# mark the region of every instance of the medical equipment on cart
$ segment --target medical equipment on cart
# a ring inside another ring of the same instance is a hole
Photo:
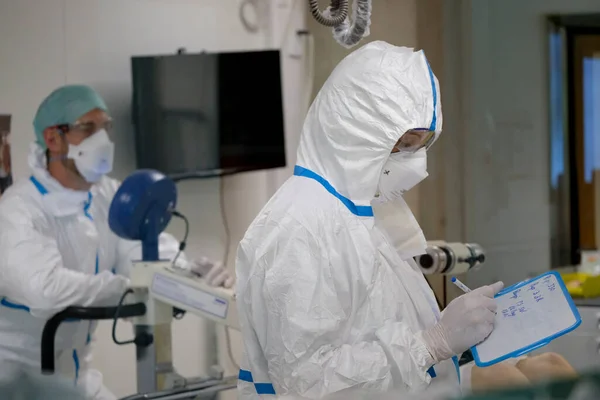
[[[176,214],[177,191],[174,181],[156,171],[141,170],[135,172],[123,181],[111,204],[109,215],[109,226],[118,236],[130,240],[140,240],[142,244],[142,260],[134,263],[130,274],[131,284],[116,307],[69,307],[49,320],[43,330],[41,367],[44,374],[54,373],[54,337],[60,324],[67,319],[75,318],[88,320],[113,319],[115,325],[120,318],[133,318],[134,330],[134,340],[117,341],[113,325],[113,340],[118,344],[135,344],[136,348],[138,395],[128,396],[126,400],[148,399],[165,400],[211,398],[221,391],[236,388],[238,376],[225,378],[220,367],[213,367],[209,377],[186,379],[177,374],[173,368],[171,350],[171,324],[174,317],[189,312],[239,330],[234,291],[226,289],[211,287],[200,277],[191,272],[175,267],[173,261],[159,260],[158,241],[160,233],[166,228],[172,216]]]

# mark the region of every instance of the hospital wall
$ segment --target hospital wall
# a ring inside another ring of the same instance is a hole
[[[231,238],[228,264],[232,269],[236,245],[247,227],[279,184],[285,179],[294,163],[297,137],[306,109],[306,63],[303,39],[295,37],[294,31],[304,28],[304,4],[297,1],[292,12],[292,1],[277,1],[275,7],[260,16],[263,27],[260,33],[250,34],[245,31],[238,17],[239,0],[0,0],[0,112],[13,114],[12,135],[13,168],[16,179],[28,176],[27,156],[29,145],[33,138],[31,122],[39,102],[53,89],[67,83],[86,83],[95,87],[106,99],[116,124],[116,167],[113,176],[123,178],[136,167],[130,109],[131,95],[130,56],[173,53],[182,46],[192,53],[204,50],[234,50],[284,47],[282,61],[288,159],[289,167],[278,171],[248,173],[227,178],[224,182],[225,205]],[[179,209],[190,218],[191,230],[187,253],[192,256],[203,254],[220,261],[224,253],[225,234],[219,212],[219,179],[185,182],[180,187]],[[189,316],[174,324],[174,358],[177,369],[186,376],[196,376],[205,371],[216,355],[203,320]],[[101,323],[97,336],[95,364],[104,375],[107,385],[120,397],[135,391],[135,355],[133,346],[118,347],[111,342],[109,323]],[[122,322],[117,334],[123,339],[131,337],[131,327]],[[171,230],[180,237],[184,227],[174,222]],[[235,372],[221,352],[221,361],[230,372]],[[234,353],[239,354],[239,338],[234,336]],[[218,341],[223,342],[222,330],[217,330]],[[284,44],[283,34],[286,30],[290,33]]]
[[[444,115],[444,149],[448,160],[444,168],[446,185],[446,238],[480,242],[487,250],[486,264],[480,271],[469,275],[468,284],[475,286],[501,279],[509,284],[528,277],[550,269],[550,173],[548,55],[546,15],[558,14],[600,12],[600,3],[596,0],[503,0],[456,0],[444,4]]]

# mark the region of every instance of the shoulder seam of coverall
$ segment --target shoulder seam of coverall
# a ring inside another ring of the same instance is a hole
[[[375,216],[364,216],[358,215],[354,213],[335,195],[331,193],[319,182],[313,179],[307,178],[302,176],[298,176],[294,175],[293,178],[302,178],[307,181],[313,182],[324,191],[329,199],[335,206],[335,211],[339,212],[348,213],[359,219],[373,219]],[[353,199],[342,194],[337,187],[330,182],[326,177],[322,177],[335,191],[339,195],[345,198],[349,201],[356,207],[369,207],[373,208],[371,204],[359,204]],[[307,170],[312,171],[308,167]],[[342,167],[338,166],[340,168]]]

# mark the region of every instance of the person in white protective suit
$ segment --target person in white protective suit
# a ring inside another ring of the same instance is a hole
[[[316,97],[305,120],[294,174],[279,190],[252,223],[239,246],[237,257],[237,301],[244,347],[238,386],[241,398],[273,395],[307,398],[320,398],[350,390],[378,393],[394,390],[415,393],[446,385],[459,389],[458,355],[487,337],[492,331],[496,306],[492,298],[504,286],[500,283],[477,289],[454,300],[441,315],[432,291],[412,258],[425,252],[426,243],[423,233],[401,195],[426,177],[426,151],[442,132],[442,113],[438,83],[423,52],[373,41],[349,55],[336,67]]]
[[[14,370],[27,367],[40,370],[40,344],[42,330],[47,319],[69,306],[115,306],[128,285],[128,275],[132,260],[141,259],[141,243],[121,239],[111,232],[108,223],[108,210],[120,182],[106,176],[112,168],[114,146],[111,140],[111,121],[105,103],[93,89],[82,85],[70,85],[56,89],[40,105],[34,120],[36,141],[32,144],[28,159],[31,175],[10,187],[0,199],[0,366],[0,380],[10,380]],[[89,368],[91,357],[90,344],[96,323],[87,321],[74,321],[61,324],[56,339],[57,370],[70,377],[83,389],[89,399],[102,400],[116,399],[103,385],[101,372]],[[187,262],[181,255],[177,264],[203,275],[214,285],[233,286],[233,278],[222,266],[205,260]],[[175,238],[165,233],[160,236],[160,256],[165,259],[175,257],[179,245]]]

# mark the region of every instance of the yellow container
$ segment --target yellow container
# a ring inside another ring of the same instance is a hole
[[[580,297],[591,298],[600,296],[600,276],[596,276],[581,272],[577,273],[563,273],[561,275],[569,293],[573,297]]]

